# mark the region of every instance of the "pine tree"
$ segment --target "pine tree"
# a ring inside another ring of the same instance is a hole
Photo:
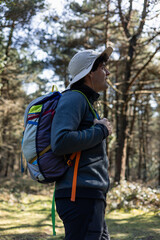
[[[21,1],[17,0],[15,1],[9,0],[4,2],[0,1],[0,6],[2,10],[1,14],[0,29],[0,47],[1,51],[0,56],[0,100],[1,104],[0,109],[0,120],[1,118],[0,127],[1,130],[0,135],[0,148],[1,152],[0,157],[0,172],[3,176],[7,176],[11,172],[13,172],[14,168],[18,168],[18,160],[20,156],[21,142],[23,127],[23,116],[25,105],[27,98],[26,94],[23,89],[22,85],[25,80],[29,75],[28,71],[32,64],[25,58],[22,50],[26,42],[25,38],[18,35],[17,31],[24,33],[29,26],[31,19],[36,13],[37,10],[43,8],[43,1],[36,1],[27,0]],[[33,74],[33,68],[32,71]]]
[[[131,145],[135,133],[134,130],[137,119],[137,105],[139,100],[143,94],[158,94],[159,92],[159,70],[156,72],[151,70],[157,68],[156,59],[156,54],[160,48],[158,42],[159,41],[160,27],[158,21],[155,25],[147,27],[152,20],[152,24],[156,20],[160,13],[155,11],[155,4],[153,1],[145,0],[139,3],[137,8],[136,1],[132,0],[125,1],[120,0],[116,1],[98,1],[84,0],[82,5],[72,1],[66,6],[62,17],[57,18],[57,20],[59,30],[56,35],[54,27],[52,34],[43,35],[41,42],[45,41],[50,53],[50,57],[53,69],[58,76],[65,81],[65,85],[67,86],[69,79],[67,68],[70,58],[78,51],[84,49],[97,49],[101,50],[112,42],[114,48],[114,52],[109,63],[109,68],[112,74],[108,82],[111,87],[108,91],[107,100],[105,94],[103,99],[101,99],[101,103],[104,104],[103,113],[111,119],[115,119],[115,140],[113,145],[114,149],[109,149],[109,155],[112,155],[112,163],[115,157],[115,181],[123,180],[130,175],[130,167],[132,159],[135,159],[134,151],[136,152]],[[107,106],[107,112],[105,106]]]

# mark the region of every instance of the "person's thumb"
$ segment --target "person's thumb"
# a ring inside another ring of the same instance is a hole
[[[98,120],[96,119],[94,119],[93,123],[94,121],[94,124],[98,123]]]

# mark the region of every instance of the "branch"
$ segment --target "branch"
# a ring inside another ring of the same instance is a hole
[[[157,80],[153,79],[154,80],[141,81],[139,81],[139,84],[144,85],[150,84],[154,84],[156,82],[160,83],[159,82],[160,80],[158,78]]]
[[[124,18],[121,7],[122,0],[118,0],[119,15],[121,20],[122,26],[124,30],[125,34],[127,37],[128,38],[132,37],[131,36],[127,27],[129,22],[129,20],[125,18]]]
[[[160,93],[160,90],[156,90],[152,89],[154,90],[138,90],[134,92],[130,92],[128,93],[132,95],[135,94],[149,94],[156,93]]]
[[[144,23],[145,25],[145,19],[147,14],[147,10],[146,12],[147,8],[148,0],[144,0],[143,9],[142,14],[142,18],[138,29],[137,32],[136,36],[137,36],[138,38],[141,33],[143,29]]]
[[[2,28],[11,28],[12,26],[12,24],[4,25],[1,24],[0,26],[0,30]]]
[[[130,0],[130,5],[128,15],[126,17],[127,21],[127,23],[128,21],[127,26],[128,28],[128,22],[129,23],[131,15],[132,10],[132,6],[133,0]]]
[[[137,78],[140,74],[147,66],[151,61],[155,55],[160,49],[160,45],[156,50],[150,57],[149,59],[144,65],[137,73],[131,80],[128,87],[127,92],[128,93],[132,85]]]
[[[122,95],[122,92],[115,87],[113,85],[109,79],[106,80],[109,85],[117,92]]]
[[[160,31],[158,31],[155,35],[148,39],[144,41],[139,44],[141,48],[143,46],[144,46],[148,44],[153,40],[159,35],[160,35]]]
[[[7,59],[9,54],[9,50],[12,43],[12,40],[14,28],[15,26],[14,22],[13,20],[11,27],[9,37],[7,44],[5,54],[6,52],[6,61]]]

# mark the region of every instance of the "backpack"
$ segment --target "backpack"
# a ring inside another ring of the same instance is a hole
[[[23,134],[22,147],[22,151],[24,156],[26,160],[28,169],[33,180],[35,180],[41,183],[49,183],[57,181],[66,171],[68,167],[67,162],[64,161],[64,156],[55,156],[52,151],[50,143],[51,125],[58,102],[62,94],[57,91],[48,94],[40,97],[34,100],[30,103],[26,109],[24,117],[24,125],[25,129]]]
[[[28,105],[25,111],[24,118],[24,130],[22,142],[22,151],[24,156],[26,160],[28,169],[33,180],[35,180],[41,183],[52,183],[58,180],[64,175],[68,168],[72,166],[74,158],[76,158],[74,166],[74,170],[73,181],[72,187],[74,199],[77,177],[79,158],[80,160],[80,152],[72,153],[69,159],[65,159],[65,156],[58,156],[53,153],[51,149],[50,141],[52,120],[54,116],[58,102],[62,94],[57,91],[53,91],[53,92],[35,99]],[[81,92],[77,90],[72,91],[80,92],[86,99],[93,114],[97,118],[96,114],[86,96]],[[73,188],[74,184],[74,190]]]

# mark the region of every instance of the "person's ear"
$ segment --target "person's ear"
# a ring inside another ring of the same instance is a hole
[[[92,77],[93,72],[91,70],[88,74],[89,77]]]
[[[90,78],[91,74],[91,72],[90,72],[84,77],[89,78]]]
[[[84,83],[89,84],[90,84],[91,76],[89,72],[85,77],[85,79]]]

